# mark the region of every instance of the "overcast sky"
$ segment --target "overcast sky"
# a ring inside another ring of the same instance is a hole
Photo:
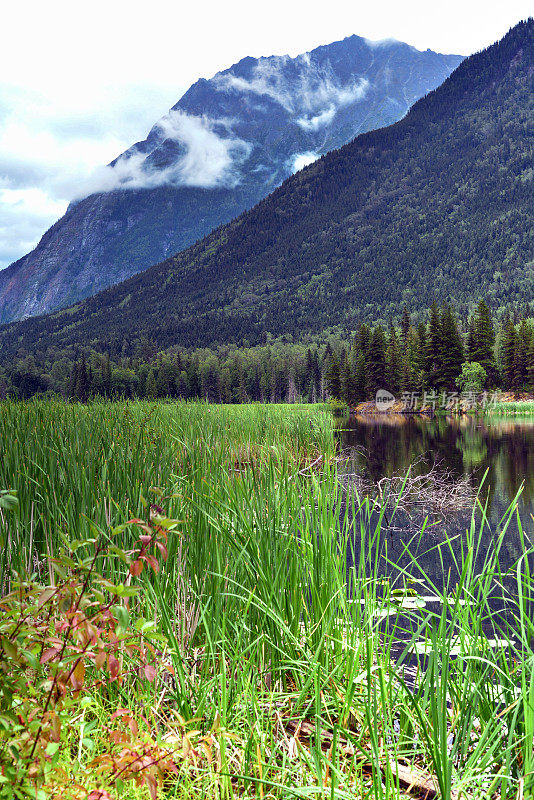
[[[492,43],[532,10],[532,0],[452,0],[437,2],[430,0],[330,0],[326,2],[279,0],[256,4],[248,0],[232,0],[212,2],[95,0],[85,4],[71,0],[22,0],[2,5],[0,51],[0,269],[30,250],[49,226],[64,213],[70,199],[95,168],[110,161],[135,141],[144,138],[153,123],[174,105],[189,85],[200,77],[208,78],[247,55],[297,54],[355,33],[371,39],[394,38],[424,49],[468,55]]]

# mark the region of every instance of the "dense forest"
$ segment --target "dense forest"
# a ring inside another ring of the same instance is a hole
[[[532,163],[534,20],[518,24],[499,43],[465,60],[440,87],[418,102],[400,123],[363,135],[296,174],[253,209],[182,253],[70,309],[0,328],[0,348],[5,358],[15,358],[21,348],[37,357],[51,347],[61,351],[72,345],[93,350],[118,364],[124,355],[134,360],[147,339],[159,350],[264,345],[272,337],[285,335],[296,340],[330,331],[346,339],[366,321],[387,329],[406,303],[420,324],[435,298],[447,298],[463,319],[482,295],[500,316],[507,307],[519,312],[534,295],[534,231],[531,218],[534,174]]]
[[[296,343],[273,339],[269,344],[251,348],[224,346],[212,349],[172,349],[157,352],[154,342],[144,341],[133,356],[125,354],[117,358],[86,348],[68,347],[61,351],[51,348],[38,359],[22,350],[12,363],[0,365],[0,397],[28,398],[35,395],[56,395],[84,401],[93,396],[138,398],[203,398],[211,402],[315,402],[335,398],[351,406],[373,397],[378,389],[386,389],[395,394],[432,390],[439,392],[457,390],[462,366],[466,361],[483,367],[485,388],[498,388],[515,392],[534,392],[534,320],[528,303],[521,314],[509,311],[496,321],[486,302],[480,301],[475,311],[462,327],[453,308],[432,306],[426,321],[415,324],[406,307],[398,323],[387,326],[362,324],[352,337],[330,336]]]

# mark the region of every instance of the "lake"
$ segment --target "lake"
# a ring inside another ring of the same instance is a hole
[[[445,581],[454,584],[457,573],[455,560],[465,543],[476,495],[486,510],[487,521],[480,536],[476,564],[482,571],[485,558],[503,524],[502,520],[508,508],[521,489],[516,515],[511,519],[503,539],[499,562],[503,572],[511,567],[524,551],[524,541],[529,542],[534,535],[534,416],[512,420],[508,417],[486,416],[434,417],[391,415],[346,416],[339,421],[338,437],[340,453],[345,459],[340,472],[346,476],[347,485],[361,493],[386,496],[400,487],[399,477],[411,470],[412,479],[396,513],[385,520],[388,548],[387,559],[406,568],[411,563],[404,548],[408,547],[427,576],[441,587]],[[396,570],[384,560],[382,570],[383,574],[394,574]],[[453,547],[442,543],[450,536],[455,537]],[[478,526],[482,525],[483,515],[480,509],[477,513]],[[426,524],[422,537],[419,531]]]

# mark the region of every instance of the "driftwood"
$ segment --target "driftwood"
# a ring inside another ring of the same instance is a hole
[[[398,779],[400,785],[402,785],[405,791],[409,793],[415,793],[424,800],[439,800],[441,794],[437,780],[428,773],[424,773],[418,769],[400,764],[390,759],[389,767],[394,776]],[[451,800],[459,800],[460,796],[459,792],[451,788],[450,793]],[[386,767],[381,765],[382,772],[386,772]]]
[[[415,511],[445,515],[472,508],[476,497],[476,490],[467,476],[458,477],[442,466],[441,462],[436,462],[425,474],[413,475],[413,468],[423,460],[421,459],[412,466],[412,471],[406,476],[395,475],[383,477],[375,483],[360,474],[348,472],[339,476],[348,494],[352,491],[357,493],[360,497],[367,496],[374,498],[381,503],[387,502],[390,508],[394,507],[410,516],[410,512]]]
[[[441,794],[437,779],[429,773],[423,771],[418,767],[401,764],[391,759],[378,764],[380,771],[385,774],[389,769],[407,794],[412,794],[420,800],[440,800]],[[289,753],[293,758],[296,753],[296,744],[301,739],[310,740],[316,733],[316,727],[310,720],[302,720],[282,719],[277,711],[278,722],[285,738]],[[333,732],[323,728],[319,732],[321,743],[321,748],[325,751],[329,750],[333,743]],[[354,749],[344,737],[339,737],[337,741],[341,751],[348,755],[354,755]],[[460,800],[460,793],[451,787],[450,800]],[[372,771],[373,765],[371,761],[365,761],[361,764],[364,770]],[[463,795],[467,800],[468,796]]]

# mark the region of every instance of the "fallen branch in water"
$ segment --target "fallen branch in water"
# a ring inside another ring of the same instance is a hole
[[[376,497],[382,503],[386,502],[410,516],[410,511],[414,510],[444,514],[448,514],[472,507],[476,496],[476,490],[471,483],[468,476],[456,476],[449,470],[442,468],[441,462],[437,462],[424,474],[402,476],[398,475],[386,476],[374,482],[357,473],[340,474],[340,479],[346,487],[347,494],[351,490],[362,496]]]

